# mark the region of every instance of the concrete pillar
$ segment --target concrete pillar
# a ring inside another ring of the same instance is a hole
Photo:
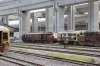
[[[7,24],[8,25],[9,24],[9,20],[8,16],[3,16],[3,23]]]
[[[55,2],[54,7],[55,19],[55,32],[59,32],[64,31],[64,7],[58,7],[58,4],[56,3]]]
[[[38,32],[38,14],[36,13],[32,13],[32,32],[34,33]]]
[[[67,9],[67,16],[68,14],[67,23],[67,30],[75,30],[75,10],[74,6],[68,6]]]
[[[20,11],[19,14],[19,31],[20,37],[19,37],[21,40],[22,34],[23,34],[31,32],[30,31],[30,12],[28,11]]]
[[[46,32],[53,32],[54,31],[54,27],[53,16],[53,8],[52,7],[50,8],[46,8]]]
[[[99,2],[91,2],[90,4],[89,2],[88,15],[88,31],[98,31],[99,29]]]

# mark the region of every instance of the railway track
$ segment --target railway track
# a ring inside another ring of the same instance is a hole
[[[93,49],[95,50],[87,49],[81,49],[77,48],[79,49],[75,48],[65,48],[68,50],[73,50],[84,51],[95,52],[99,52],[100,54],[100,50],[99,49],[97,50]],[[39,46],[35,45],[29,45],[28,47],[32,46],[30,47],[34,46],[35,47],[42,47],[51,48],[64,49],[64,48],[57,47],[53,46],[49,47],[51,46],[43,46],[37,45]]]
[[[16,64],[20,66],[26,66],[26,63],[27,63],[33,66],[44,66],[36,63],[35,63],[23,60],[11,57],[2,55],[0,58],[2,60],[12,63]],[[7,60],[7,59],[11,59],[12,60]],[[15,60],[17,61],[12,61]],[[20,62],[15,62],[18,61]],[[23,63],[18,63],[21,62]],[[24,62],[25,64],[23,64]]]
[[[94,48],[96,49],[93,48],[93,51],[90,47],[90,49],[78,48],[79,49],[75,48],[65,48],[68,50],[73,50],[84,51],[95,52],[99,52],[100,53],[99,49],[100,49],[100,48],[96,48],[98,49]],[[47,46],[35,45],[25,45],[29,47],[29,46],[33,47],[31,46],[40,47],[44,47],[51,48],[64,49],[64,48],[52,46]],[[15,46],[17,46],[16,44]]]
[[[100,55],[92,54],[84,53],[73,51],[65,51],[54,49],[50,49],[38,48],[25,47],[15,46],[11,46],[14,47],[21,48],[30,49],[41,50],[46,51],[50,51],[63,53],[73,54],[80,55],[88,56],[95,57],[100,57]]]
[[[41,46],[59,46],[57,47],[62,46],[64,45],[56,44],[42,44],[41,42],[41,44],[29,43],[31,44],[25,43],[21,44],[11,44],[14,45],[21,45],[32,46],[36,45]],[[96,49],[100,49],[100,47],[94,46],[86,46],[74,45],[76,46],[72,45],[68,45],[71,47],[75,47],[84,48],[90,48],[94,49],[92,48]]]
[[[1,58],[0,59],[1,60],[5,61],[11,63],[12,63],[16,65],[22,66],[26,66],[23,64],[19,63],[9,60]]]
[[[97,50],[93,49],[95,50],[87,49],[81,49],[77,48],[79,49],[75,48],[65,48],[68,50],[73,50],[84,51],[95,52],[99,52],[100,53],[99,49]],[[33,45],[36,47],[44,47],[51,48],[64,49],[64,48],[57,47],[51,46],[53,47],[45,46],[37,46]]]
[[[42,43],[44,44],[40,43],[42,44],[33,43],[35,44],[31,43],[24,43],[18,44],[15,43],[11,45],[23,45],[21,44],[26,45],[38,45],[49,46],[60,46],[60,44],[46,44]]]
[[[85,66],[100,66],[99,64],[95,64],[90,62],[84,62],[73,60],[60,58],[56,57],[52,57],[44,55],[32,53],[19,51],[13,50],[8,51],[11,52],[12,52],[21,54],[34,56],[42,58],[55,60],[60,61],[71,63],[80,65]]]

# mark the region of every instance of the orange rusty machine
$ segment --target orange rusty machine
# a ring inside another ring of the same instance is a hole
[[[83,45],[94,46],[100,46],[100,32],[85,32],[84,35],[79,36],[79,45]]]
[[[44,33],[27,33],[22,35],[22,38],[23,42],[33,42],[37,43],[42,42],[43,43],[44,42],[49,43],[53,43],[54,37],[52,32],[48,32]]]
[[[10,40],[10,30],[7,28],[3,26],[0,26],[0,54],[3,54],[7,52],[9,48]]]

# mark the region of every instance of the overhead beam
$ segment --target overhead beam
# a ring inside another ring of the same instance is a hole
[[[9,19],[10,21],[14,20],[18,20],[18,18],[19,20],[18,15],[9,15]],[[45,18],[45,14],[43,13],[37,13],[38,18]],[[32,17],[32,12],[31,14],[31,19]]]
[[[39,3],[34,5],[35,4],[31,4],[27,5],[29,4],[22,6],[17,6],[21,4],[17,4],[19,3],[12,5],[14,6],[10,5],[2,7],[0,7],[0,16],[4,15],[17,14],[18,13],[18,9],[21,9],[22,11],[26,11],[38,9],[49,7],[52,7],[53,5],[54,4],[50,1],[46,1],[46,2]]]
[[[65,0],[27,0],[29,1],[25,0],[20,0],[20,2],[17,1],[17,3],[16,1],[16,0],[15,1],[16,3],[12,4],[14,3],[9,4],[5,6],[1,6],[0,9],[0,16],[4,15],[17,14],[18,13],[18,9],[22,10],[23,11],[27,11],[37,9],[43,8],[52,7],[54,4],[54,2],[58,2],[58,6],[65,6],[77,4],[90,2],[95,1],[100,1],[98,0],[69,0],[71,1]],[[0,4],[4,5],[5,4],[8,2],[0,2]]]
[[[73,0],[67,1],[69,0],[62,0],[64,1],[60,0],[56,0],[58,1],[58,6],[64,6],[73,5],[85,3],[96,1],[100,1],[98,0]]]
[[[39,0],[39,1],[36,1],[36,0],[28,0],[28,1],[26,0],[27,1],[23,0],[23,2],[18,2],[19,3],[13,4],[13,5],[6,5],[6,6],[2,6],[2,7],[0,7],[0,10],[12,9],[12,8],[20,8],[20,7],[26,7],[27,8],[26,6],[31,6],[31,5],[34,5],[35,6],[35,5],[40,5],[41,6],[41,4],[42,4],[42,7],[45,3],[47,6],[50,5],[47,2],[51,3],[52,1],[49,1],[49,0]],[[42,4],[43,3],[43,4]],[[46,3],[47,3],[47,4]],[[45,7],[45,6],[44,7]]]
[[[85,5],[80,5],[76,6],[75,5],[76,9],[78,9],[78,12],[88,12],[88,4],[83,4]],[[99,3],[99,11],[100,9],[100,1]]]

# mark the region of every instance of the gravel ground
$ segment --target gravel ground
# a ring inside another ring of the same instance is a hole
[[[38,50],[27,49],[23,49],[22,51],[26,51],[32,53],[40,54],[45,55],[49,53],[60,53],[58,52],[52,52],[48,51]],[[50,48],[50,49],[57,50],[67,51],[74,52],[80,52],[84,53],[82,52],[87,53],[100,55],[100,53],[96,52],[92,52],[84,51],[73,50],[61,49],[54,48]],[[70,48],[74,48],[78,49],[76,48],[81,49],[94,50],[98,50],[99,52],[99,49],[95,49],[92,47],[86,48],[88,47],[84,48],[86,47],[82,47],[78,46],[80,47],[68,47]],[[95,57],[91,57],[94,59],[96,59],[94,60],[98,63],[100,63],[100,58]],[[38,48],[42,48],[45,49],[43,48],[47,49],[49,49],[45,47],[41,47],[29,46],[32,47]],[[76,54],[72,54],[62,53],[65,54],[70,55],[74,55]],[[86,57],[91,58],[90,56],[83,56]],[[13,49],[18,50],[18,49],[13,47]],[[58,46],[54,46],[52,47],[60,47]],[[75,55],[77,56],[81,56],[83,55]],[[53,46],[51,45],[50,46],[51,47]],[[33,45],[34,45],[34,44],[33,43]],[[36,44],[35,43],[35,45],[36,45]],[[25,45],[24,44],[24,46],[25,46]],[[38,46],[38,45],[37,44],[37,46]],[[42,46],[43,46],[43,45],[42,44]],[[48,47],[49,47],[49,46],[48,46]]]
[[[93,54],[100,55],[100,53],[99,52],[95,52],[85,51],[73,50],[64,49],[52,48],[46,47],[42,47],[30,46],[25,46],[25,47],[38,48],[46,49],[59,50],[64,51],[77,52],[89,54]],[[89,48],[89,50],[90,50],[90,49]],[[92,49],[91,48],[91,50],[92,50]]]
[[[28,63],[16,60],[4,57],[1,58],[8,60],[19,63],[25,65],[30,66],[34,66],[32,64],[28,64]],[[18,66],[19,65],[15,65],[9,64],[9,66],[12,66],[10,65],[14,66]],[[12,57],[12,56],[11,55],[11,57]]]
[[[19,66],[13,63],[8,62],[3,60],[0,60],[0,66]]]
[[[20,59],[21,59],[32,62],[40,64],[46,66],[83,66],[81,65],[74,64],[66,62],[65,62],[54,60],[41,58],[39,57],[29,55],[25,55],[11,52],[9,52],[5,55],[7,56],[14,57]],[[26,66],[28,66],[27,64]]]
[[[47,46],[47,47],[58,47],[58,48],[63,48],[63,45],[55,44],[55,45],[54,44],[45,44],[43,45],[43,44],[32,44],[32,43],[28,44],[27,43],[22,44],[21,46],[23,45],[23,46],[27,46],[27,45],[33,45],[33,48],[36,45],[36,46],[44,46],[44,47]],[[99,51],[100,49],[99,49],[100,47],[88,47],[88,46],[69,46],[69,48],[76,48],[76,49],[87,49],[87,50],[96,50]],[[17,44],[12,44],[12,45],[17,45]],[[19,43],[18,45],[20,45]],[[57,45],[57,46],[56,45]]]
[[[96,57],[87,56],[81,55],[70,54],[57,52],[48,51],[40,50],[30,49],[26,49],[22,48],[24,49],[20,51],[26,51],[32,53],[45,55],[49,53],[56,53],[60,54],[58,53],[67,55],[71,56],[71,55],[83,57],[91,58],[95,60],[97,62],[95,63],[100,63],[100,58]],[[18,50],[18,48],[14,48],[13,46],[13,50]]]

